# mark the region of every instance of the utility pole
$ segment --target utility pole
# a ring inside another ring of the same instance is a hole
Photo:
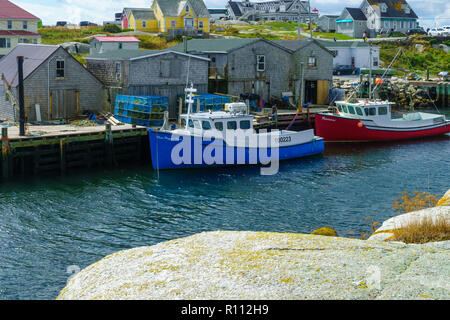
[[[308,0],[308,8],[309,24],[310,34],[310,38],[313,38],[312,23],[311,13],[311,9],[310,0]]]
[[[18,69],[18,76],[19,98],[19,112],[20,132],[20,136],[25,136],[25,119],[24,98],[23,67],[24,58],[23,56],[19,56],[17,57]]]

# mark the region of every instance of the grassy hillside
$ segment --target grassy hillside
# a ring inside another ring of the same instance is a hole
[[[429,39],[425,37],[416,37],[406,43],[399,42],[391,43],[385,43],[379,44],[380,48],[380,58],[383,62],[385,67],[387,67],[395,56],[400,48],[402,48],[404,53],[401,55],[393,65],[393,67],[404,71],[399,74],[405,73],[415,72],[423,77],[426,73],[428,67],[430,71],[430,76],[435,76],[442,71],[450,71],[450,55],[443,50],[438,48],[434,48],[432,44],[438,44],[435,39]]]
[[[262,38],[270,40],[292,40],[297,39],[298,31],[298,26],[297,22],[284,22],[274,21],[272,22],[268,22],[249,25],[228,25],[224,26],[216,25],[212,25],[212,33],[227,36],[234,36],[244,38]],[[352,38],[345,35],[332,33],[313,32],[313,36],[328,39],[332,39],[335,37],[339,40],[347,40]],[[301,28],[302,36],[307,36],[309,33],[309,26],[305,24],[301,24]],[[313,30],[315,29],[315,25],[313,25]]]
[[[112,33],[106,32],[102,26],[95,27],[85,27],[78,29],[73,29],[57,27],[52,27],[40,28],[39,32],[42,36],[42,44],[60,44],[66,42],[74,42],[89,43],[89,37],[98,34],[103,34],[113,36],[120,36],[122,33]],[[162,37],[147,35],[133,35],[141,41],[140,46],[143,49],[149,49],[158,50],[167,48],[178,43],[178,41],[168,42]]]

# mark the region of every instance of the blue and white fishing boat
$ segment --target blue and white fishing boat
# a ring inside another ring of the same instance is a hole
[[[161,129],[149,129],[152,165],[156,169],[170,169],[217,166],[244,165],[272,165],[278,161],[320,154],[324,152],[324,140],[314,135],[314,130],[307,130],[299,132],[274,130],[270,131],[262,130],[256,132],[253,127],[253,115],[248,114],[247,106],[243,103],[232,103],[227,105],[227,111],[215,111],[191,113],[193,102],[193,94],[197,91],[192,87],[185,90],[187,94],[186,102],[188,107],[187,114],[181,115],[182,123],[179,128],[168,129],[167,120]]]

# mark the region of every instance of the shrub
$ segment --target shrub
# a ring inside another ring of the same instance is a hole
[[[438,195],[434,195],[428,192],[423,192],[415,191],[409,194],[407,191],[403,191],[401,196],[397,196],[397,201],[394,202],[393,208],[399,212],[399,214],[417,211],[428,208],[436,206],[439,200],[440,196]]]
[[[114,24],[108,24],[104,26],[103,29],[104,32],[114,33],[118,33],[122,32],[122,30],[118,25]]]
[[[421,244],[431,242],[445,241],[450,240],[450,224],[444,217],[440,217],[434,220],[431,218],[425,218],[419,221],[419,220],[411,222],[407,225],[401,226],[401,228],[394,230],[395,241],[401,241],[405,243],[410,243]]]
[[[397,32],[393,32],[389,34],[389,37],[406,37],[406,35],[404,33],[396,31]]]

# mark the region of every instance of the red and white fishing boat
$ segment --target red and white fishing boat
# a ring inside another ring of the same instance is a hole
[[[326,142],[354,142],[377,141],[386,141],[418,138],[431,136],[442,135],[450,132],[450,120],[446,120],[444,115],[419,112],[409,113],[404,114],[401,118],[393,119],[391,113],[391,107],[394,103],[379,100],[355,99],[351,102],[345,101],[336,102],[336,111],[316,114],[315,121],[317,136],[323,137]]]
[[[321,137],[327,142],[354,142],[377,141],[388,141],[419,138],[433,136],[442,135],[450,132],[450,120],[446,120],[444,115],[419,112],[413,112],[404,114],[399,118],[392,118],[392,113],[391,106],[396,104],[391,102],[372,99],[376,90],[384,83],[384,79],[392,65],[402,52],[401,47],[398,52],[386,70],[383,76],[377,79],[375,88],[372,91],[372,69],[370,66],[369,81],[369,99],[356,99],[351,97],[346,101],[337,101],[335,112],[328,112],[316,114],[315,118],[316,134]],[[372,47],[370,47],[370,61],[372,61]]]

